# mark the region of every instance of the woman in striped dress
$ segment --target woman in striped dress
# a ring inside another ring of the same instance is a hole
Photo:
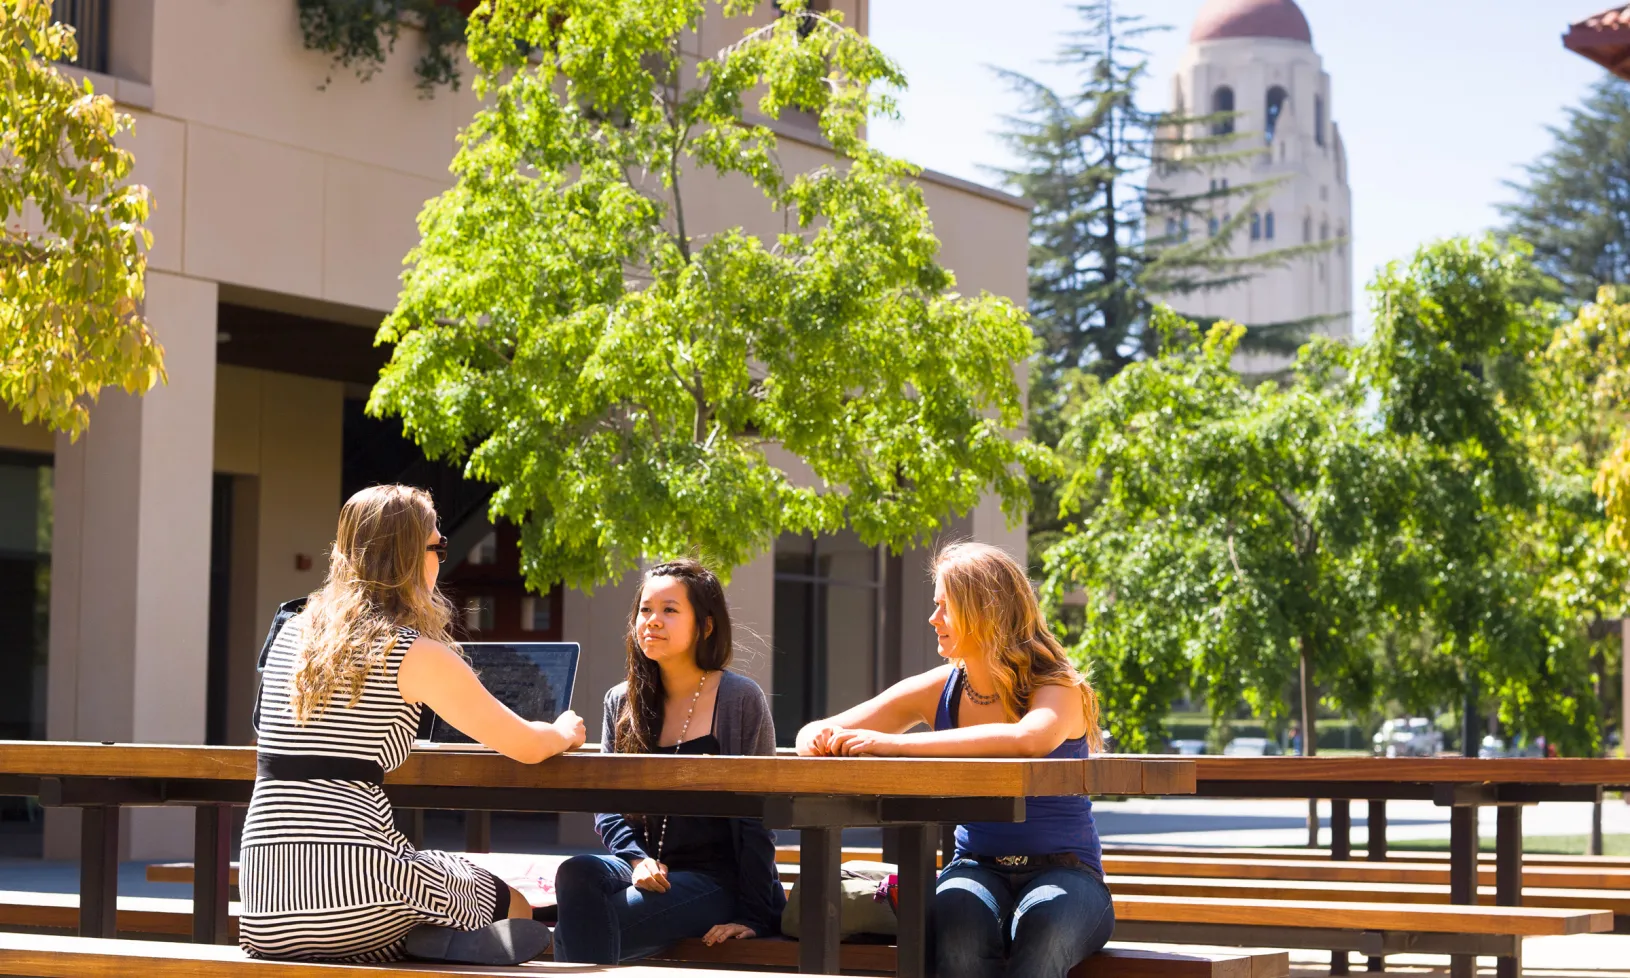
[[[513,964],[540,955],[549,945],[548,928],[532,920],[527,900],[497,877],[454,854],[415,849],[396,828],[382,777],[407,757],[425,704],[470,737],[522,763],[535,763],[583,743],[584,723],[568,710],[553,724],[525,721],[490,695],[453,645],[448,631],[453,609],[435,586],[446,547],[429,494],[404,486],[377,486],[355,494],[342,509],[325,584],[278,633],[269,652],[257,705],[258,775],[242,838],[240,944],[251,956],[383,963],[405,957],[483,964]]]

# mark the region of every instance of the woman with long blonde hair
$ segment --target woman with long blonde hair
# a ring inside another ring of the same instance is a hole
[[[1005,552],[983,544],[965,543],[945,547],[933,561],[934,611],[930,619],[945,665],[904,680],[874,698],[833,717],[807,724],[796,739],[800,754],[827,756],[897,756],[1083,758],[1101,745],[1097,698],[1046,625],[1025,570]],[[942,978],[1062,978],[1078,962],[1101,948],[1113,932],[1114,916],[1089,799],[1082,796],[1028,798],[1023,823],[974,823],[957,826],[955,860],[939,875],[934,904],[937,974]],[[922,724],[928,731],[907,732]]]
[[[448,634],[453,608],[435,587],[447,547],[429,494],[409,486],[377,486],[355,493],[341,511],[325,583],[272,639],[256,708],[258,774],[242,838],[240,944],[251,956],[369,962],[414,958],[482,964],[515,964],[541,954],[550,945],[548,927],[533,921],[527,900],[495,875],[454,854],[416,849],[394,826],[394,813],[382,787],[384,774],[407,759],[424,705],[478,742],[523,763],[536,763],[584,742],[584,723],[569,710],[552,723],[524,721],[486,691]]]

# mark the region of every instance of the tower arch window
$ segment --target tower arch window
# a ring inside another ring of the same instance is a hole
[[[1165,235],[1167,240],[1176,240],[1179,233],[1179,227],[1177,219],[1168,217],[1165,223]]]
[[[1304,217],[1302,238],[1304,243],[1311,243],[1312,239],[1312,218],[1310,214]]]
[[[1325,144],[1325,105],[1322,95],[1314,95],[1314,132],[1316,144],[1322,148]]]
[[[1320,229],[1319,239],[1322,243],[1329,239],[1329,226],[1327,221],[1321,222]]]
[[[1266,142],[1271,144],[1275,138],[1278,123],[1288,99],[1288,94],[1284,88],[1276,85],[1269,88],[1265,98],[1265,117],[1264,138]]]
[[[1235,97],[1233,89],[1228,86],[1220,86],[1213,92],[1211,110],[1214,115],[1218,115],[1235,112]],[[1214,135],[1224,135],[1233,133],[1235,129],[1234,119],[1230,116],[1218,120],[1213,123],[1212,131]]]
[[[1208,236],[1215,237],[1219,232],[1220,225],[1218,217],[1212,216],[1208,222]]]
[[[1253,212],[1251,216],[1250,225],[1250,236],[1253,241],[1262,239],[1263,235],[1263,229],[1262,216],[1260,212]]]
[[[1265,213],[1263,226],[1264,230],[1264,239],[1272,241],[1275,236],[1275,218],[1274,214],[1271,210]]]

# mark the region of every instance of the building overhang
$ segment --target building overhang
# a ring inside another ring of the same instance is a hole
[[[1572,25],[1562,39],[1566,48],[1597,63],[1619,77],[1630,81],[1630,4],[1602,12]]]

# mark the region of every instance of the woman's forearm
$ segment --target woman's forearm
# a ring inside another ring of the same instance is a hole
[[[1049,735],[1048,731],[1016,723],[991,723],[958,728],[897,735],[898,756],[947,757],[1044,757],[1058,747],[1063,740]]]

